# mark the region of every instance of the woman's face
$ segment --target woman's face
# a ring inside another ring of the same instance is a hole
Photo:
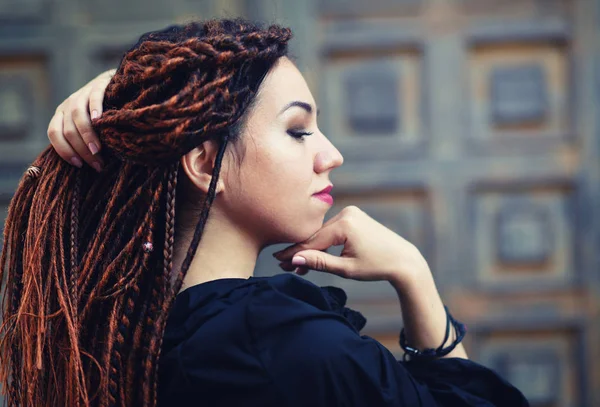
[[[301,73],[289,59],[284,57],[280,59],[265,78],[260,87],[255,105],[249,115],[240,140],[243,158],[239,167],[234,163],[223,162],[224,190],[215,198],[220,210],[239,227],[257,238],[262,247],[276,243],[298,242],[307,239],[322,226],[325,215],[331,205],[312,195],[331,185],[329,172],[343,163],[343,156],[317,127],[317,105]],[[312,133],[303,137],[302,133]]]

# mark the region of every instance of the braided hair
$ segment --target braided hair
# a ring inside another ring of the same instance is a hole
[[[103,115],[92,123],[105,147],[103,172],[70,166],[49,146],[37,158],[23,176],[9,207],[0,262],[0,282],[4,281],[0,338],[0,381],[10,406],[114,406],[155,406],[157,397],[158,362],[167,317],[197,248],[214,198],[223,155],[229,142],[236,142],[263,78],[279,57],[286,56],[291,30],[275,25],[266,28],[242,19],[224,19],[178,25],[145,34],[125,54],[105,92]],[[173,271],[173,262],[176,204],[180,157],[208,139],[219,143],[212,180],[182,266]]]

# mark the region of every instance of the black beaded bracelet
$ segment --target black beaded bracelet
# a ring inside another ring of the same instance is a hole
[[[417,359],[421,358],[428,359],[442,357],[450,353],[463,339],[466,333],[466,326],[452,317],[446,306],[444,306],[445,312],[446,310],[447,320],[446,333],[441,345],[437,349],[427,348],[423,350],[419,350],[408,345],[407,344],[403,327],[400,334],[400,346],[405,351],[403,359],[405,362],[410,355],[411,359]],[[450,327],[451,323],[455,330],[457,337],[450,345],[445,348],[442,347],[446,342],[450,333]]]

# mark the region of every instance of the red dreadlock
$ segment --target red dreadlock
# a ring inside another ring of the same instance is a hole
[[[78,169],[64,162],[50,146],[43,151],[23,177],[9,207],[0,262],[0,282],[5,280],[0,337],[0,380],[10,406],[58,406],[93,405],[152,406],[156,404],[158,362],[166,318],[199,243],[215,193],[223,155],[229,141],[236,141],[244,115],[254,99],[261,80],[276,60],[286,54],[291,31],[274,25],[266,29],[240,19],[194,23],[145,34],[124,56],[106,91],[103,116],[93,124],[105,148],[105,169],[99,174],[88,168]],[[209,138],[221,142],[211,184],[181,270],[174,274],[172,270],[179,158]],[[147,241],[160,250],[150,250]]]

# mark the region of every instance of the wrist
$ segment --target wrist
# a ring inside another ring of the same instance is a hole
[[[432,280],[432,275],[429,267],[425,266],[411,268],[413,269],[407,272],[406,271],[393,273],[388,280],[397,292],[402,292],[413,291],[414,289],[418,289]]]
[[[389,280],[395,288],[400,288],[401,290],[404,286],[419,283],[423,278],[431,275],[428,263],[416,246],[410,245],[408,249],[405,249],[401,264],[396,265],[395,270],[391,275]]]

